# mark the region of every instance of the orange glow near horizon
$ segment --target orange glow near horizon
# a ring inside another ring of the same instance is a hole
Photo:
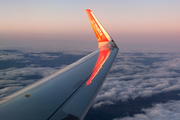
[[[89,26],[88,20],[86,19],[83,20],[87,22],[82,23],[79,21],[76,25],[75,21],[74,23],[72,23],[69,21],[66,22],[66,24],[62,24],[60,20],[59,23],[55,22],[56,23],[46,22],[28,22],[22,21],[14,23],[13,21],[11,22],[2,22],[2,20],[0,20],[0,34],[5,34],[9,35],[14,34],[18,35],[25,34],[59,34],[72,33],[76,33],[80,35],[89,33],[92,31]],[[109,20],[110,22],[111,23],[107,22],[108,23],[105,27],[110,33],[119,34],[123,33],[128,34],[133,34],[131,33],[140,34],[160,34],[158,35],[167,34],[180,34],[180,26],[179,22],[180,20],[172,21],[174,22],[162,21],[151,21],[153,22],[141,21],[136,22],[130,21],[124,21],[122,20],[121,22],[117,23],[117,21],[112,19],[113,20]],[[78,25],[81,24],[81,26]]]
[[[146,36],[144,38],[155,36],[162,39],[165,35],[169,37],[169,44],[175,37],[180,39],[180,13],[179,15],[180,7],[180,1],[136,1],[131,0],[127,1],[105,1],[101,4],[102,1],[97,1],[98,7],[91,1],[81,1],[80,4],[74,1],[21,1],[0,1],[0,12],[1,16],[0,23],[0,40],[16,39],[20,39],[24,40],[34,38],[32,39],[52,40],[50,39],[77,40],[94,40],[96,39],[93,32],[86,15],[85,9],[89,8],[93,11],[97,18],[100,22],[106,29],[109,34],[117,41],[122,41],[121,36],[129,36],[134,43],[139,42],[138,38]],[[123,40],[128,43],[131,40],[127,40]],[[163,39],[160,40],[163,41]]]

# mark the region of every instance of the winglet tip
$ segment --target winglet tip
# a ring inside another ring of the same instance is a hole
[[[86,11],[92,11],[90,9],[86,9]]]
[[[102,26],[95,16],[90,9],[86,9],[87,14],[90,21],[92,27],[97,38],[98,42],[107,42],[111,41],[111,38],[104,28]]]

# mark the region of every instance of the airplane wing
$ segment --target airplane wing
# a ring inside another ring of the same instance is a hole
[[[63,69],[53,74],[48,77],[42,79],[6,97],[0,99],[0,120],[52,120],[82,120],[86,114],[102,86],[109,71],[112,65],[117,53],[119,49],[118,48],[113,40],[100,23],[94,15],[91,10],[87,9],[86,11],[93,29],[98,41],[99,46],[97,50],[79,60]]]

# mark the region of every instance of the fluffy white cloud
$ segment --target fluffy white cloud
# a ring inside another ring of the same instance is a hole
[[[165,103],[155,104],[152,108],[142,109],[143,112],[145,112],[145,114],[136,114],[132,117],[116,118],[112,120],[179,120],[180,118],[180,101],[172,101]]]
[[[36,68],[32,67],[27,67],[23,68],[12,68],[1,70],[0,71],[0,79],[6,80],[4,79],[12,79],[18,76],[23,76],[36,75],[40,75],[44,77],[48,76],[49,75],[53,72],[58,70],[59,69],[55,69],[50,67],[40,67]]]
[[[112,104],[120,100],[125,101],[129,99],[134,99],[138,97],[150,97],[150,96],[164,92],[167,92],[176,90],[180,90],[180,59],[180,55],[178,54],[155,54],[153,57],[153,54],[149,54],[144,54],[136,55],[130,54],[118,54],[117,59],[117,60],[113,66],[111,71],[100,92],[96,98],[93,107],[96,108],[102,106],[100,105]],[[150,64],[144,64],[144,60],[148,60],[148,58],[152,58],[156,60]],[[136,61],[139,60],[141,61]]]
[[[57,71],[57,69],[46,67],[32,68],[34,67],[27,67],[23,68],[12,68],[1,70],[0,71],[0,97],[4,97],[2,96],[7,95],[12,93],[22,88],[27,85],[32,83],[38,80],[40,79],[38,78],[33,78],[32,80],[31,76],[36,75],[41,77],[45,77],[51,74],[55,71]],[[31,78],[26,78],[26,77],[30,77]]]
[[[18,52],[10,52],[0,51],[0,60],[16,60],[14,59],[19,60],[20,59],[24,59],[24,57],[22,53]]]

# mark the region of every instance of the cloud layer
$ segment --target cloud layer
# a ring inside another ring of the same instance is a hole
[[[128,100],[134,100],[138,98],[146,98],[163,93],[180,90],[180,53],[133,53],[119,53],[105,82],[101,90],[95,100],[93,106],[95,109],[103,107],[109,105],[115,105],[119,102],[128,102]],[[13,50],[0,50],[0,63],[6,62],[4,68],[0,65],[0,97],[2,97],[13,92],[22,88],[40,79],[49,75],[53,72],[66,65],[72,62],[72,58],[80,59],[82,55],[65,54],[62,52],[36,52],[24,53],[19,51]],[[171,101],[167,103],[154,103],[153,107],[149,108],[142,108],[142,112],[146,114],[140,113],[135,113],[134,116],[124,117],[125,118],[114,117],[114,120],[133,120],[140,119],[144,120],[157,119],[164,119],[173,117],[174,119],[179,118],[179,101]],[[65,62],[57,62],[61,60]]]
[[[116,118],[112,120],[179,120],[180,116],[180,101],[171,101],[163,104],[155,104],[152,108],[142,109],[143,112],[145,112],[145,114],[136,114],[132,117]]]
[[[180,90],[180,56],[178,53],[174,54],[155,54],[149,53],[142,54],[144,53],[141,53],[137,54],[118,54],[117,58],[111,70],[110,75],[109,75],[100,92],[95,100],[93,107],[95,108],[99,107],[103,105],[111,104],[115,104],[118,101],[126,101],[129,99],[134,99],[138,97],[150,97],[153,95],[165,92],[175,91],[176,90]]]

